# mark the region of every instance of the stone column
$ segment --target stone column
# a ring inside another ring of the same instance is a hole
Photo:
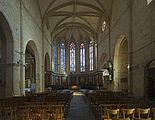
[[[97,43],[94,43],[93,52],[93,70],[96,70],[97,68]]]

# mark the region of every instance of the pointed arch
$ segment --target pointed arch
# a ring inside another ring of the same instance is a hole
[[[153,59],[147,63],[144,69],[144,76],[145,80],[144,83],[144,95],[147,99],[151,100],[155,100],[155,58]]]
[[[47,86],[50,85],[51,80],[50,79],[50,58],[48,53],[46,53],[44,63],[44,69],[45,75],[44,76],[45,80],[44,78],[45,84],[45,88],[49,87]]]
[[[14,94],[13,77],[13,38],[11,29],[9,24],[6,18],[2,12],[0,12],[0,45],[1,43],[0,50],[1,54],[0,67],[0,95],[1,99],[2,97],[11,96]]]
[[[123,91],[128,92],[129,81],[128,80],[128,42],[125,35],[123,34],[124,35],[119,35],[116,45],[114,53],[114,63],[113,61],[114,65],[114,90],[119,91]]]
[[[39,64],[39,57],[38,50],[34,41],[32,40],[30,40],[27,44],[25,50],[25,61],[26,65],[25,70],[25,84],[24,89],[25,87],[25,92],[29,92],[29,91],[33,92],[37,92],[40,88],[39,78],[37,77],[40,71]]]

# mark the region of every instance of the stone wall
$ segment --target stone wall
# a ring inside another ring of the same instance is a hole
[[[114,0],[112,5],[111,14],[109,14],[110,24],[106,28],[104,32],[99,31],[98,36],[98,51],[97,64],[98,70],[102,69],[103,65],[106,60],[111,60],[114,64],[114,58],[118,55],[115,55],[116,47],[118,43],[121,39],[121,36],[125,36],[125,38],[128,42],[128,54],[129,72],[128,76],[129,88],[129,92],[133,93],[133,95],[143,97],[145,92],[145,76],[144,69],[147,63],[155,58],[155,33],[154,35],[155,27],[155,9],[153,5],[154,0],[149,4],[147,4],[147,0]],[[34,46],[32,45],[37,53],[37,65],[36,69],[37,91],[44,91],[44,62],[46,53],[49,53],[50,59],[54,59],[52,58],[53,52],[51,48],[51,36],[47,28],[42,23],[42,17],[44,12],[41,13],[37,0],[0,0],[0,10],[3,14],[9,24],[10,28],[12,32],[13,40],[13,59],[12,63],[13,67],[13,90],[9,90],[5,91],[10,95],[9,91],[13,91],[11,94],[17,95],[24,94],[23,87],[24,89],[25,71],[25,50],[27,45],[30,41],[33,42]],[[51,61],[50,69],[52,69],[53,61]],[[114,78],[114,82],[117,82]],[[111,34],[109,38],[109,33]],[[104,59],[104,55],[106,56]],[[110,27],[110,33],[109,31]]]
[[[119,40],[119,36],[121,35],[125,35],[125,37],[128,42],[128,53],[129,51],[128,60],[130,69],[129,70],[129,76],[128,74],[129,80],[129,86],[130,92],[134,95],[138,97],[140,97],[144,96],[144,92],[145,88],[144,81],[145,80],[144,75],[144,68],[146,64],[154,58],[155,49],[154,39],[155,35],[153,34],[154,32],[154,24],[155,26],[154,17],[155,13],[154,11],[153,0],[148,6],[146,0],[133,0],[132,2],[129,0],[117,0],[113,2],[111,18],[110,19],[111,23],[110,24],[110,51],[111,49],[110,57],[113,62],[114,62],[115,50],[116,45]],[[99,40],[102,45],[100,43],[99,48],[99,53],[98,59],[103,52],[103,51],[108,54],[109,51],[107,50],[108,46],[108,33],[104,33],[100,34]],[[114,81],[115,83],[115,78]]]
[[[153,9],[153,0],[148,6],[145,0],[141,1],[137,1],[135,0],[133,3],[133,11],[132,36],[132,47],[133,45],[132,52],[130,53],[132,56],[132,63],[131,69],[133,73],[132,75],[133,83],[133,94],[136,96],[144,96],[145,84],[144,69],[147,63],[153,59],[151,58],[155,58],[152,53],[153,51],[155,52],[152,48],[155,48],[155,44],[153,43],[154,39],[153,40],[154,32],[153,28],[154,29],[153,25],[155,21],[154,20],[153,15],[155,12]]]
[[[36,47],[38,53],[36,66],[37,72],[36,70],[37,91],[41,91],[43,90],[42,81],[42,69],[43,71],[42,62],[43,64],[42,56],[43,52],[42,47],[43,47],[42,42],[42,21],[40,12],[39,8],[40,9],[38,5],[37,0],[28,0],[24,1],[16,0],[2,0],[0,3],[0,10],[4,15],[10,26],[11,32],[12,30],[13,40],[13,48],[14,46],[13,55],[13,60],[12,62],[14,66],[13,67],[13,93],[11,94],[17,95],[24,94],[24,89],[23,91],[24,86],[25,74],[25,66],[24,68],[25,62],[25,50],[27,45],[29,41],[33,41]],[[20,89],[21,87],[21,91]]]

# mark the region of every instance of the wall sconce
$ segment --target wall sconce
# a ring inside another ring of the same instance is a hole
[[[128,63],[127,68],[128,69],[130,69],[130,65]]]
[[[19,66],[21,65],[21,60],[20,60],[16,62],[16,65]]]
[[[24,63],[20,60],[19,60],[14,64],[17,66],[21,66],[26,67],[28,63],[22,64]]]

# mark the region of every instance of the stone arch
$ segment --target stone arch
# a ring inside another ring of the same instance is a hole
[[[128,42],[125,35],[120,35],[117,40],[116,47],[115,45],[114,58],[114,63],[113,61],[114,65],[113,67],[114,69],[114,90],[121,91],[129,92],[128,91]]]
[[[25,50],[25,65],[26,63],[25,72],[25,91],[35,92],[39,91],[40,86],[39,75],[40,70],[39,67],[40,67],[39,64],[40,66],[39,61],[39,56],[37,48],[35,42],[32,40],[30,40],[27,44]]]
[[[44,78],[45,84],[45,88],[48,88],[48,84],[49,85],[51,81],[50,80],[50,58],[48,53],[46,53],[44,63],[44,71],[45,73]]]
[[[155,59],[153,59],[147,63],[144,69],[144,75],[145,79],[144,84],[144,96],[147,98],[151,100],[155,100]]]
[[[12,96],[14,94],[13,91],[13,38],[11,29],[8,22],[7,21],[7,20],[3,14],[4,13],[0,12],[0,50],[1,54],[0,67],[0,97],[3,98],[1,97]]]

